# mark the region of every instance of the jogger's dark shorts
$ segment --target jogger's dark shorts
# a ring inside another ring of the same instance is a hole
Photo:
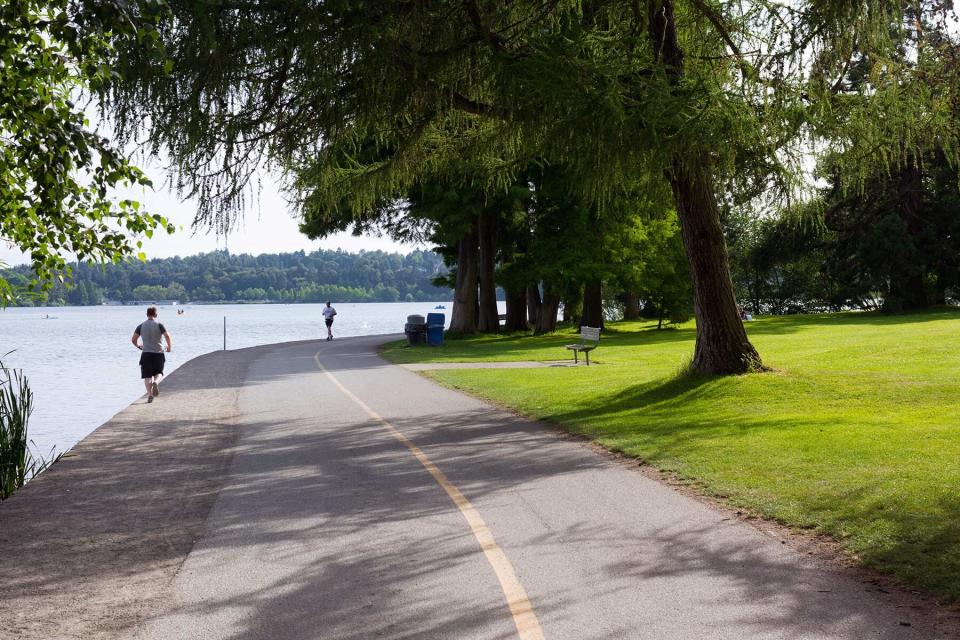
[[[325,321],[325,323],[327,327],[331,327],[333,323],[333,318],[326,318]]]
[[[165,361],[165,355],[161,353],[143,352],[140,358],[141,378],[146,379],[163,373]]]

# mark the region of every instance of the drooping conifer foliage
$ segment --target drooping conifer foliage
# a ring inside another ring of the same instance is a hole
[[[601,218],[632,181],[651,183],[677,215],[691,277],[698,336],[692,367],[701,373],[738,373],[762,367],[760,357],[747,338],[737,310],[720,216],[721,204],[758,194],[795,196],[809,144],[825,141],[855,156],[861,179],[877,167],[904,169],[931,138],[947,157],[956,158],[958,85],[954,41],[942,26],[949,8],[931,2],[908,6],[893,0],[723,3],[708,0],[538,1],[451,0],[422,2],[244,1],[173,1],[159,31],[169,59],[161,64],[134,47],[120,51],[116,63],[124,80],[110,88],[122,132],[144,134],[175,157],[183,186],[202,199],[200,221],[222,228],[228,226],[258,168],[269,164],[287,172],[292,189],[313,211],[344,208],[360,218],[433,182],[501,194],[523,179],[531,164],[562,167],[577,178],[570,185],[574,198]],[[566,294],[541,287],[537,294],[552,299]]]

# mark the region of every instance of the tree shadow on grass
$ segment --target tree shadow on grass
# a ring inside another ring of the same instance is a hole
[[[939,307],[934,309],[913,312],[892,314],[879,312],[855,312],[812,314],[802,314],[778,316],[765,316],[753,322],[746,323],[748,334],[781,334],[810,328],[831,327],[881,326],[924,323],[947,320],[960,320],[960,308],[946,307]]]
[[[473,336],[445,342],[443,346],[433,347],[427,345],[412,347],[401,345],[389,346],[381,352],[383,356],[398,363],[429,361],[469,361],[497,359],[502,360],[526,360],[539,352],[555,349],[562,353],[563,345],[570,342],[572,336],[554,334],[536,337],[522,334],[512,334],[506,337],[492,336]]]
[[[561,424],[571,423],[581,424],[594,421],[601,422],[603,417],[621,414],[625,412],[642,410],[646,413],[655,408],[667,403],[683,400],[707,400],[722,395],[717,386],[718,378],[696,375],[686,372],[682,372],[676,375],[631,386],[615,393],[598,396],[592,396],[580,402],[580,407],[572,411],[547,413],[544,419]]]
[[[157,595],[201,538],[198,559],[208,552],[217,569],[230,566],[215,560],[265,549],[269,565],[292,568],[286,575],[254,580],[252,590],[227,592],[212,586],[198,614],[233,616],[233,638],[394,637],[514,637],[502,597],[459,513],[417,461],[374,421],[344,421],[322,430],[306,416],[300,424],[259,413],[245,415],[242,428],[257,439],[236,443],[237,422],[227,418],[241,383],[259,385],[318,374],[310,343],[285,353],[287,370],[250,379],[236,353],[196,362],[221,376],[215,383],[194,388],[189,370],[172,380],[157,404],[133,406],[84,444],[77,453],[0,507],[0,629],[6,637],[92,637],[106,630],[123,635],[144,611],[162,607]],[[421,447],[478,506],[516,501],[524,488],[542,480],[575,484],[608,462],[554,437],[541,426],[484,408],[428,413],[391,421]],[[624,562],[610,567],[626,576],[623,588],[664,577],[663,571],[725,580],[750,598],[755,588],[779,589],[787,604],[780,616],[767,618],[757,635],[798,637],[796,617],[807,609],[832,622],[861,619],[871,607],[823,609],[804,583],[765,576],[764,561],[739,548],[711,550],[709,531],[651,533],[646,540],[602,529],[596,535],[624,541]],[[659,429],[671,429],[671,407],[676,398],[710,399],[717,390],[710,379],[682,377],[643,385],[598,399],[607,409],[656,411]],[[920,522],[908,512],[885,517],[919,553],[937,553],[956,542],[957,503],[946,499],[936,522]],[[534,605],[547,619],[582,598],[580,583],[562,583],[536,594]],[[707,437],[711,428],[747,429],[761,425],[713,421],[707,416],[675,432],[684,438]],[[651,542],[671,550],[661,559],[636,562],[636,550]],[[347,358],[329,369],[375,371],[375,359]],[[450,595],[448,575],[466,575],[463,590]],[[211,535],[206,522],[215,504],[219,535]],[[883,557],[911,557],[900,541]],[[174,408],[174,417],[150,421],[164,405]],[[956,562],[943,562],[945,580],[957,575]],[[576,544],[573,530],[555,535],[567,545]],[[224,485],[224,468],[234,464],[231,483]],[[258,504],[259,527],[251,519],[250,504]],[[643,617],[642,603],[623,612]],[[597,631],[589,637],[630,637]],[[753,587],[752,571],[756,569],[761,587]],[[197,637],[189,623],[183,637]],[[665,444],[681,451],[680,440]],[[865,520],[872,515],[857,502]]]
[[[786,522],[831,533],[848,532],[853,540],[845,542],[867,566],[895,576],[949,601],[960,601],[960,494],[939,477],[930,477],[929,494],[935,495],[935,505],[928,508],[897,508],[898,491],[910,505],[909,490],[892,478],[881,486],[868,471],[852,484],[839,468],[832,484],[829,475],[810,479],[810,491],[777,497],[775,483],[763,491],[771,494],[765,502],[786,500],[790,512],[802,514],[803,522]],[[720,415],[708,412],[712,401],[730,398],[723,378],[680,375],[630,387],[619,392],[582,401],[575,410],[547,414],[544,419],[603,442],[620,453],[640,452],[650,460],[683,465],[693,451],[702,448],[703,443],[723,442],[751,436],[750,432],[787,428],[815,431],[834,428],[838,425],[830,416],[802,418],[791,416],[789,425],[768,414]],[[757,504],[748,485],[741,485],[737,503]],[[710,492],[710,478],[693,477],[684,467],[683,476],[696,483],[704,482],[703,490]],[[703,413],[694,413],[680,406],[694,403],[705,408]],[[878,533],[870,543],[872,530]],[[731,468],[740,463],[730,460]]]
[[[891,314],[876,312],[856,312],[784,315],[780,316],[763,316],[744,324],[748,336],[761,335],[787,335],[808,330],[828,327],[853,328],[868,326],[878,327],[908,324],[917,324],[949,320],[960,320],[960,308],[940,307],[935,309],[907,313]],[[645,327],[639,330],[618,330],[616,324],[606,328],[603,335],[615,344],[632,345],[657,344],[695,340],[695,326],[690,324],[679,327],[668,327],[659,330],[654,327]]]
[[[960,603],[960,499],[955,490],[943,487],[930,488],[937,495],[932,504],[924,510],[901,508],[886,503],[874,485],[861,486],[859,499],[846,501],[844,512],[840,518],[830,511],[831,496],[815,495],[806,507],[814,511],[821,510],[833,517],[827,524],[832,529],[844,529],[860,536],[858,556],[868,567],[892,574],[909,584],[915,584],[949,602]],[[869,544],[878,537],[872,532],[883,532],[882,544]]]
[[[788,335],[812,329],[831,327],[856,329],[866,326],[887,326],[924,323],[948,320],[960,320],[960,308],[941,307],[935,309],[899,314],[888,314],[877,312],[854,312],[773,316],[765,316],[744,324],[749,336]],[[530,356],[531,351],[560,349],[576,335],[576,330],[563,328],[554,333],[536,337],[529,333],[516,333],[505,336],[459,336],[446,342],[446,353],[440,351],[444,359],[466,358],[471,359],[508,358],[519,359]],[[639,347],[695,341],[695,327],[691,324],[680,327],[665,327],[658,330],[654,324],[630,322],[626,323],[610,323],[603,331],[597,355],[601,355],[604,347]],[[399,357],[405,362],[410,357],[404,354]],[[424,353],[431,353],[424,347]]]

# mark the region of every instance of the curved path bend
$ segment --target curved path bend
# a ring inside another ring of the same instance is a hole
[[[384,336],[283,344],[212,354],[193,360],[170,377],[156,403],[136,402],[81,443],[70,456],[0,508],[0,637],[71,638],[338,640],[393,638],[565,640],[620,639],[933,639],[950,635],[935,618],[876,588],[830,570],[758,530],[605,457],[580,442],[386,363],[375,354]]]

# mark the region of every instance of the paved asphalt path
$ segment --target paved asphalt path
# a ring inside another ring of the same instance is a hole
[[[206,522],[206,529],[170,583],[166,611],[145,621],[134,636],[142,640],[194,639],[355,640],[378,638],[496,639],[706,639],[939,638],[910,608],[898,607],[867,585],[821,567],[765,534],[593,451],[590,447],[384,362],[374,353],[383,336],[263,347],[249,366],[239,397],[238,432],[230,468]]]

